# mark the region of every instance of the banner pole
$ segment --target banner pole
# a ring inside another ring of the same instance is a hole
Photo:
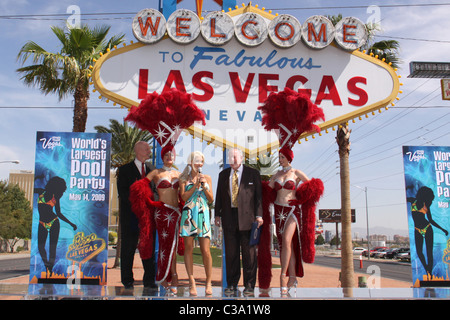
[[[222,248],[222,287],[225,288],[228,286],[227,282],[226,263],[225,243],[225,239],[223,235]],[[223,151],[223,169],[225,169],[229,167],[229,165],[227,162],[227,151],[225,148]],[[222,234],[223,232],[223,226],[222,228]]]

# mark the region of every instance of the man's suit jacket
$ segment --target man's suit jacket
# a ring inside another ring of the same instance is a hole
[[[120,221],[122,230],[125,231],[138,232],[138,220],[136,216],[131,209],[131,204],[129,199],[130,191],[130,187],[133,183],[142,178],[141,174],[139,170],[136,166],[134,160],[130,162],[120,167],[119,166],[117,177],[117,186],[118,186]],[[146,174],[153,170],[154,166],[146,164]]]
[[[240,231],[251,230],[251,226],[257,216],[262,217],[262,194],[260,173],[255,169],[245,166],[243,166],[242,176],[240,181],[238,197],[238,226]],[[222,218],[222,227],[225,229],[231,228],[236,224],[232,222],[231,207],[230,180],[231,168],[227,168],[220,172],[218,180],[215,205],[215,216]]]

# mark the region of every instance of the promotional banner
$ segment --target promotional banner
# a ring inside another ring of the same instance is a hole
[[[450,272],[449,268],[450,258],[450,243],[449,239],[450,223],[450,212],[449,208],[450,198],[450,146],[403,146],[403,153],[407,207],[411,255],[412,279],[415,287],[425,287],[450,286]]]
[[[87,284],[106,285],[108,232],[109,197],[110,185],[110,157],[111,135],[102,133],[52,132],[37,132],[36,143],[32,238],[31,244],[30,283],[77,284]]]

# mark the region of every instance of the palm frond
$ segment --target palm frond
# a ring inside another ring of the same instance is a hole
[[[33,56],[33,63],[40,63],[40,62],[48,53],[47,51],[33,41],[29,41],[21,48],[17,56],[17,61],[18,61],[23,65],[27,60],[30,56]]]
[[[17,60],[21,63],[22,67],[17,69],[17,73],[21,74],[21,79],[26,85],[37,87],[45,94],[53,93],[58,95],[59,101],[65,98],[71,93],[74,97],[74,114],[80,115],[74,118],[74,131],[85,131],[86,113],[82,111],[87,107],[87,102],[89,98],[88,78],[91,73],[89,67],[93,64],[93,59],[98,57],[102,52],[106,52],[109,44],[118,44],[123,41],[124,35],[114,36],[107,41],[105,40],[110,28],[109,26],[94,27],[93,29],[86,25],[79,27],[69,27],[63,28],[55,26],[51,27],[52,32],[59,39],[61,46],[60,51],[55,53],[47,51],[36,43],[32,41],[27,42],[20,50],[17,56]],[[28,67],[23,65],[32,57],[31,63]]]
[[[64,29],[60,27],[56,26],[51,26],[51,29],[52,31],[61,43],[64,46],[62,47],[66,46],[67,40],[66,34]]]
[[[398,68],[401,63],[400,54],[400,43],[395,40],[389,40],[374,42],[373,38],[374,39],[377,32],[381,31],[380,25],[376,23],[367,23],[365,25],[368,35],[368,39],[365,45],[360,50],[366,50],[368,54],[373,53],[373,55],[378,55],[379,60],[384,58],[387,63],[391,63],[393,68]],[[333,25],[335,25],[343,18],[341,13],[337,15],[331,15],[326,17],[332,21]]]
[[[148,131],[143,131],[135,127],[130,127],[127,122],[123,123],[123,124],[114,119],[110,119],[110,123],[109,127],[99,126],[95,126],[94,129],[101,133],[112,133],[111,146],[111,167],[118,167],[133,160],[134,158],[134,145],[139,141],[145,141],[150,143],[153,137]]]
[[[372,53],[378,56],[379,60],[384,58],[387,63],[392,63],[393,68],[398,68],[401,63],[401,59],[399,58],[400,54],[400,43],[395,40],[385,40],[374,43],[371,47],[367,50],[369,54]]]

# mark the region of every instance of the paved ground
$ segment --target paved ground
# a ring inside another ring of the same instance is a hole
[[[340,269],[330,268],[320,266],[313,264],[304,264],[305,276],[298,279],[299,287],[310,288],[335,288],[340,287],[339,276]],[[381,288],[409,288],[412,286],[411,282],[406,282],[385,278],[381,278]],[[113,265],[113,260],[109,260],[108,285],[117,286],[121,286],[120,277],[120,269],[113,269],[109,268]],[[198,287],[204,285],[205,281],[204,270],[202,266],[194,266],[194,273]],[[186,273],[184,264],[178,262],[177,267],[177,271],[181,285],[188,285],[188,278]],[[136,280],[142,279],[143,270],[139,255],[136,255],[134,271]],[[222,272],[221,268],[213,268],[213,286],[221,286]],[[272,276],[271,287],[280,287],[280,269],[272,269]],[[357,285],[359,276],[364,276],[368,277],[370,275],[363,273],[358,273],[355,269],[355,282]],[[273,264],[280,264],[278,257],[273,257]],[[241,281],[240,285],[242,285],[242,276]]]

